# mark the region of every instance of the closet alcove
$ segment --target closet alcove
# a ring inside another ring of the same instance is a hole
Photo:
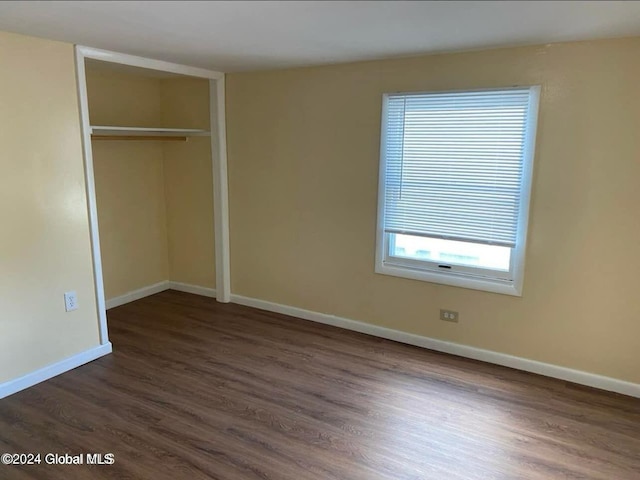
[[[101,325],[102,343],[108,342],[105,310],[168,288],[174,288],[217,297],[219,301],[229,301],[227,187],[224,118],[224,75],[220,73],[83,47],[77,47],[78,75],[85,150],[86,173],[97,293]]]

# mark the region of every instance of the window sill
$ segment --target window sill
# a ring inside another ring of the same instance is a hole
[[[516,282],[511,282],[475,277],[447,272],[438,272],[416,269],[383,262],[376,262],[375,273],[382,274],[445,285],[471,289],[513,296],[522,297],[522,291],[521,285],[516,285]]]

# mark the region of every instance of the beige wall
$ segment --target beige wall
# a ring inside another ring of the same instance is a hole
[[[163,160],[163,143],[146,141],[115,141],[93,140],[92,144],[105,295],[109,299],[143,287],[167,280],[169,276],[169,267]],[[160,79],[94,69],[87,67],[87,82],[91,125],[158,126],[162,123]]]
[[[170,272],[171,280],[215,289],[215,274],[213,208],[213,188],[211,156],[211,143],[209,137],[191,137],[187,143],[170,142],[163,145],[164,152],[165,190],[166,197]],[[161,101],[163,125],[167,127],[205,129],[209,131],[209,81],[201,79],[163,79],[161,83]]]
[[[215,287],[211,153],[209,137],[193,137],[187,142],[131,141],[92,141],[105,293],[107,300],[159,282],[169,280],[207,287]],[[160,77],[132,71],[114,71],[90,63],[87,67],[87,80],[91,123],[95,125],[150,126],[209,129],[208,81],[204,80]]]
[[[341,316],[396,329],[573,368],[640,383],[640,302],[638,273],[640,269],[640,217],[636,212],[640,199],[640,94],[640,38],[451,54],[281,71],[230,74],[227,83],[228,146],[229,150],[232,289],[234,293]],[[541,84],[542,89],[524,295],[520,298],[374,274],[374,263],[381,100],[382,92],[477,88]],[[437,320],[440,307],[460,311],[459,325]]]
[[[99,331],[93,277],[76,85],[73,49],[71,45],[0,32],[0,167],[0,218],[2,222],[0,243],[0,383],[7,381],[99,345]],[[76,311],[65,313],[63,293],[70,290],[77,290],[79,307]]]

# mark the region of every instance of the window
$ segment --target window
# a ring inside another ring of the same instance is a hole
[[[383,100],[380,178],[376,259],[376,272],[419,280],[521,296],[528,212],[536,128],[539,87],[475,91],[385,94]]]

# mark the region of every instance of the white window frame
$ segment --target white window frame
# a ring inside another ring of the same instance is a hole
[[[511,279],[500,279],[486,269],[447,264],[451,269],[443,269],[433,262],[390,256],[389,251],[391,234],[385,233],[384,228],[386,181],[386,173],[387,109],[389,94],[383,94],[382,111],[377,223],[375,270],[376,273],[458,287],[516,296],[522,296],[524,277],[526,248],[535,147],[540,91],[540,86],[516,87],[530,89],[530,107],[527,115],[523,155],[523,167],[522,188],[519,208],[518,227],[515,247],[511,250],[510,265]],[[513,87],[477,90],[464,90],[436,93],[461,93],[477,91],[498,91],[507,90]],[[433,92],[417,92],[421,93],[435,93]]]

